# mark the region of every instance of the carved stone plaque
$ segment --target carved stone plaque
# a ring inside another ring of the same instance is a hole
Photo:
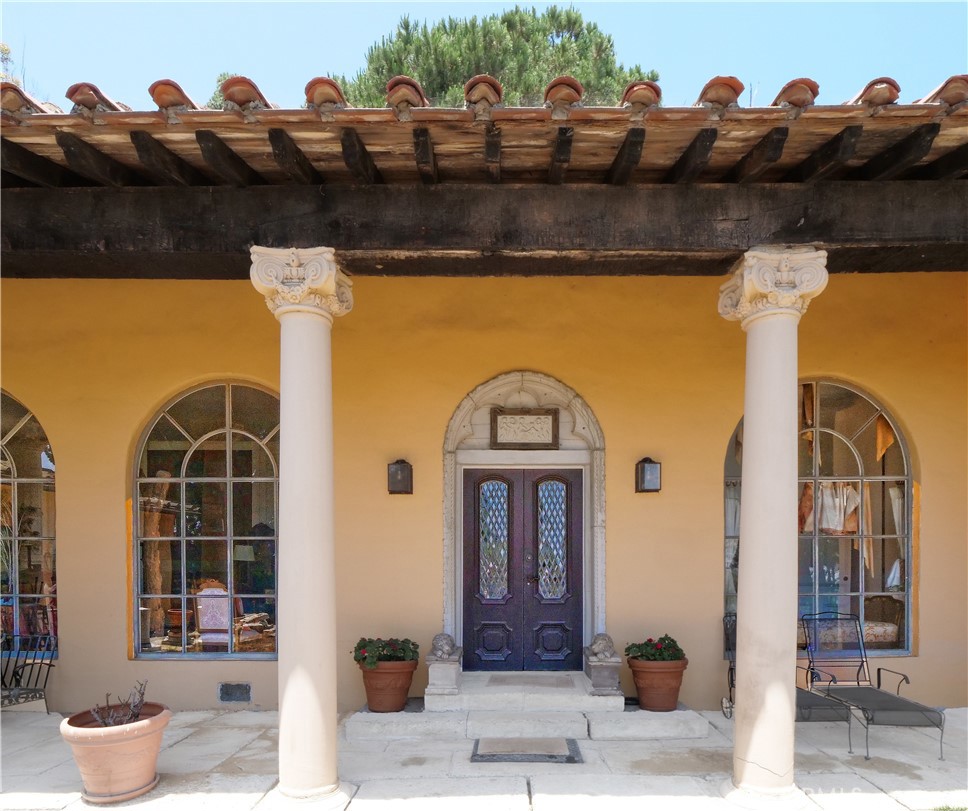
[[[559,446],[559,413],[557,408],[491,408],[491,449],[540,450],[557,450]]]

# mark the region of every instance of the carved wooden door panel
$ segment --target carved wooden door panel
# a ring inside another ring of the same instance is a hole
[[[572,670],[581,669],[582,623],[582,471],[572,469],[550,470],[473,470],[465,470],[463,495],[464,591],[463,645],[465,670]]]

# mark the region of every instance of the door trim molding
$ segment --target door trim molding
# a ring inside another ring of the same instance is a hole
[[[580,467],[584,469],[583,519],[585,527],[584,602],[584,644],[588,643],[594,634],[605,632],[605,437],[592,410],[578,393],[555,378],[533,371],[516,371],[497,376],[477,387],[464,398],[454,411],[445,434],[443,452],[443,630],[458,640],[462,638],[462,480],[464,467]],[[481,438],[484,424],[489,432],[489,409],[493,407],[522,407],[560,408],[561,412],[561,450],[527,451],[488,450]]]

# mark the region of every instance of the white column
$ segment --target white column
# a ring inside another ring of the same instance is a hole
[[[347,313],[352,307],[351,281],[336,266],[333,248],[279,249],[252,247],[250,278],[281,324],[280,405],[280,500],[277,596],[279,721],[279,792],[287,797],[321,799],[325,808],[344,808],[348,797],[340,787],[337,766],[336,632],[331,341],[332,318]]]
[[[764,248],[749,251],[721,290],[719,312],[727,320],[739,320],[747,336],[740,532],[740,574],[737,600],[736,699],[734,713],[733,785],[739,795],[788,802],[797,791],[794,782],[794,734],[796,667],[798,488],[797,447],[798,323],[810,300],[826,288],[826,252],[809,249]]]

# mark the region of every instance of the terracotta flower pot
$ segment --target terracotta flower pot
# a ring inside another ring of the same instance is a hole
[[[61,722],[60,729],[62,736],[70,745],[83,782],[82,798],[88,802],[100,804],[124,801],[147,793],[158,783],[157,760],[161,745],[163,732],[172,716],[171,711],[162,704],[145,702],[139,720],[128,724],[106,727],[100,725],[89,710],[72,715]]]
[[[395,712],[402,711],[406,703],[414,672],[418,663],[417,659],[408,661],[381,661],[372,669],[359,665],[363,678],[369,710],[373,712]]]
[[[631,669],[641,709],[664,712],[672,711],[677,708],[679,692],[684,672],[688,664],[688,659],[668,661],[652,661],[629,658],[627,663]]]

